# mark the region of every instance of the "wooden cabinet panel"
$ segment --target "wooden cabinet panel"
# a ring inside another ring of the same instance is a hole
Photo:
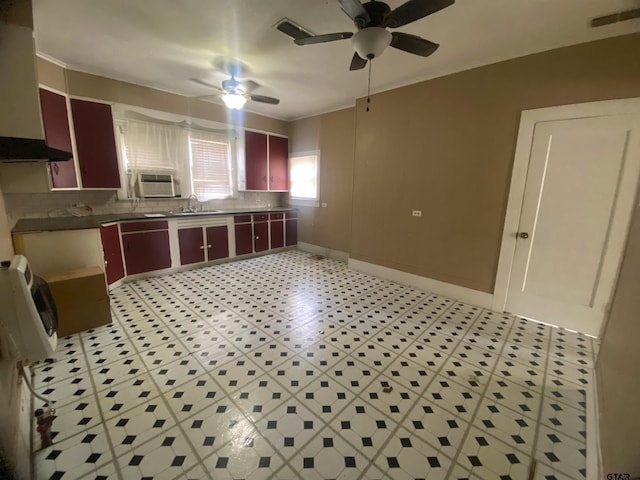
[[[129,233],[122,235],[122,241],[125,261],[128,275],[159,270],[171,267],[171,262],[169,238],[169,234],[167,230],[162,230],[158,231],[149,231],[145,232]]]
[[[51,147],[71,152],[72,146],[67,107],[66,98],[62,95],[57,94],[40,88],[40,100],[45,137],[47,145]],[[53,188],[77,188],[77,177],[73,157],[67,161],[55,162],[50,162],[50,168]]]
[[[245,224],[235,224],[235,233],[236,255],[241,255],[253,253],[253,225],[249,223]]]
[[[203,229],[200,227],[196,227],[192,228],[178,229],[178,237],[180,257],[180,261],[181,265],[203,262],[205,259],[203,237]]]
[[[238,215],[234,217],[234,223],[250,223],[252,218],[251,215]]]
[[[280,248],[284,246],[284,222],[281,220],[270,221],[270,233],[271,249]]]
[[[126,233],[127,232],[148,231],[151,230],[164,230],[168,229],[168,221],[164,221],[146,221],[126,222],[121,224],[121,231]]]
[[[83,188],[120,188],[120,180],[112,115],[110,105],[75,99],[71,99],[71,107],[76,143],[76,151]]]
[[[207,249],[208,260],[215,260],[229,257],[228,232],[227,226],[206,227]]]
[[[288,138],[275,136],[269,135],[269,190],[288,190]]]
[[[285,242],[286,246],[297,245],[297,219],[293,218],[285,220]]]
[[[110,285],[125,277],[120,238],[120,233],[116,224],[100,228],[100,232],[104,255],[105,271],[108,285]]]
[[[267,142],[267,135],[262,133],[245,131],[245,158],[246,190],[268,190],[268,183],[267,179],[268,171]]]
[[[269,222],[259,222],[254,224],[254,244],[255,252],[260,252],[265,251],[269,249]]]

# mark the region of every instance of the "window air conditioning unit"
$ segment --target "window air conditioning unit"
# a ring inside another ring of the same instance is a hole
[[[173,176],[164,174],[138,174],[137,184],[138,196],[142,198],[171,198],[175,197],[175,189]]]

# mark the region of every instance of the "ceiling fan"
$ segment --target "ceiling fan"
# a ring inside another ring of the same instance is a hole
[[[359,70],[365,67],[368,61],[380,55],[388,45],[409,53],[425,57],[434,53],[440,45],[415,35],[399,32],[390,33],[387,29],[394,29],[408,24],[432,14],[453,4],[455,0],[410,0],[393,10],[385,2],[372,0],[363,4],[358,0],[338,0],[343,10],[351,19],[357,28],[357,32],[344,32],[316,35],[300,35],[294,40],[297,45],[308,45],[352,38],[356,52],[351,61],[350,70]]]
[[[255,89],[259,87],[258,83],[252,80],[245,80],[243,81],[236,79],[234,73],[230,73],[231,78],[222,81],[222,86],[221,88],[208,82],[195,78],[189,79],[196,83],[212,88],[218,92],[214,94],[202,96],[198,98],[216,97],[216,96],[222,99],[228,109],[242,109],[246,101],[250,100],[256,102],[274,105],[278,105],[281,101],[276,98],[252,93]]]

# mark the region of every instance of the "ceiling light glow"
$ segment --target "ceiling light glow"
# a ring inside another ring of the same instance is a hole
[[[244,95],[238,94],[229,93],[225,93],[221,97],[227,108],[232,109],[238,109],[236,110],[242,109],[247,100],[247,99]]]

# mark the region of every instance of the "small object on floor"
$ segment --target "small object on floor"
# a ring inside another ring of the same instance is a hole
[[[393,389],[393,387],[389,386],[384,388],[383,387],[383,392],[386,393],[391,393]]]
[[[53,421],[56,417],[55,416],[55,409],[50,408],[46,411],[40,408],[34,412],[37,422],[37,430],[40,435],[41,441],[41,448],[43,449],[52,445],[51,429]]]
[[[324,330],[320,330],[319,333],[320,334],[324,334]]]

